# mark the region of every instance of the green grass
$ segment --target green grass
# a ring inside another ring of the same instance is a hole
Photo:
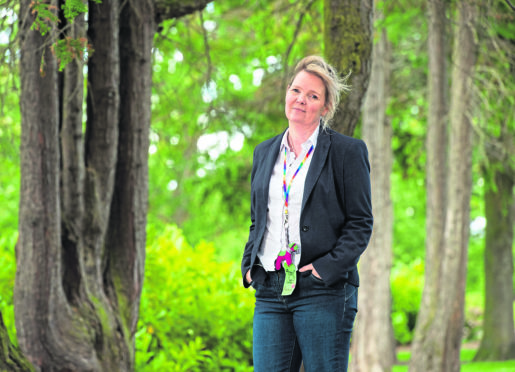
[[[462,364],[461,368],[461,372],[515,372],[515,360],[509,360],[511,361],[497,362],[467,362]],[[408,372],[408,365],[395,365],[392,370],[392,372]]]
[[[472,360],[476,352],[476,349],[462,349],[461,354],[462,365],[461,366],[461,372],[515,372],[515,360],[492,362],[473,362]],[[403,364],[396,365],[393,367],[392,372],[408,372],[408,363],[410,356],[409,351],[399,351],[397,354],[398,362]]]

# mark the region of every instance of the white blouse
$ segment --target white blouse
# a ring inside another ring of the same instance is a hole
[[[288,143],[288,139],[289,128],[285,133],[282,140],[279,153],[273,169],[269,185],[269,189],[267,223],[262,244],[258,252],[258,256],[263,266],[266,271],[275,271],[274,263],[280,251],[285,250],[288,244],[284,227],[285,217],[284,211],[285,205],[283,186],[284,150],[286,148],[287,157],[286,184],[288,186],[290,181],[312,145],[314,149],[293,180],[290,190],[288,200],[288,205],[289,243],[295,242],[299,248],[295,255],[295,264],[298,269],[302,249],[300,239],[300,219],[305,180],[316,148],[316,143],[319,131],[318,126],[311,136],[302,145],[302,150],[300,156],[296,158]]]

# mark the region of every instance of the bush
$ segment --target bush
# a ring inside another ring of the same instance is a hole
[[[392,271],[391,279],[392,301],[392,321],[394,329],[394,333],[396,341],[401,344],[407,344],[412,341],[415,324],[420,305],[424,280],[424,263],[419,258],[408,265],[404,264],[397,264]]]
[[[414,329],[420,306],[424,282],[424,262],[418,259],[409,264],[405,264],[399,263],[393,267],[391,278],[392,302],[392,320],[396,343],[404,345],[411,343],[414,335]],[[466,292],[463,337],[464,342],[480,340],[482,335],[483,301],[483,293],[470,290]]]
[[[13,292],[16,268],[16,264],[14,252],[14,242],[8,242],[8,244],[3,236],[0,240],[0,311],[10,339],[13,344],[17,346],[17,341],[14,315]],[[13,234],[14,240],[15,241],[17,234]]]
[[[147,250],[146,273],[141,302],[139,326],[136,338],[136,370],[141,371],[252,371],[252,337],[253,293],[242,288],[239,264],[216,262],[214,245],[203,242],[192,248],[187,242],[179,229],[169,225],[156,239],[149,236]]]

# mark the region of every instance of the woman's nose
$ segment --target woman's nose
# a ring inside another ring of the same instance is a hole
[[[305,103],[306,99],[306,96],[304,94],[300,93],[297,97],[297,102],[301,103]]]

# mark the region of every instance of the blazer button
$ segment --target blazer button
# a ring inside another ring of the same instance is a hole
[[[302,227],[302,230],[303,232],[307,232],[309,230],[309,226],[305,225]]]

